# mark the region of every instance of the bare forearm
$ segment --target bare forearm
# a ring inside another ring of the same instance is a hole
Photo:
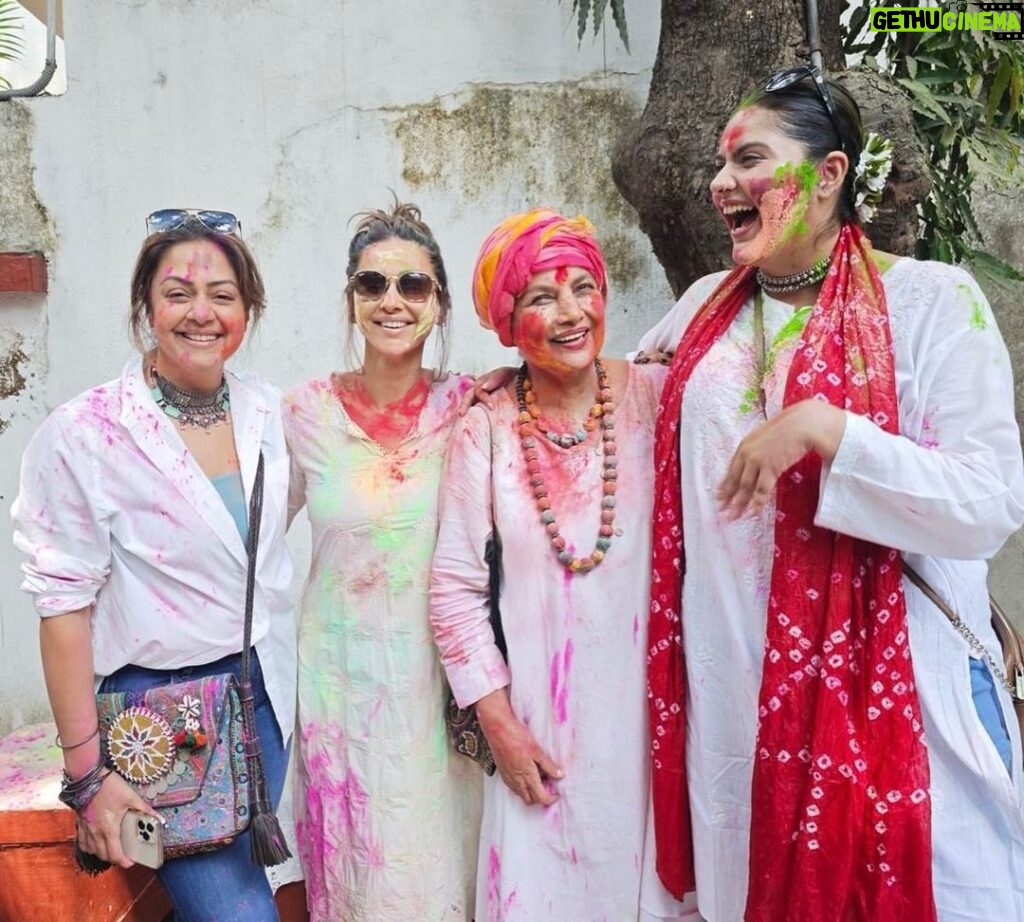
[[[67,614],[43,618],[40,623],[40,643],[45,681],[54,718],[64,751],[65,768],[72,777],[80,777],[97,764],[100,750],[94,690],[94,676],[89,609],[82,609]]]

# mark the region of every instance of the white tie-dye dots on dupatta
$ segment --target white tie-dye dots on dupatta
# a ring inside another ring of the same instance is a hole
[[[934,919],[927,759],[910,655],[898,552],[813,526],[821,469],[819,457],[810,454],[784,474],[777,486],[775,536],[753,777],[749,887],[745,917],[749,920],[813,919],[829,922],[853,916],[875,920]],[[740,267],[729,274],[691,323],[677,349],[659,409],[656,448],[657,472],[649,659],[655,809],[659,874],[673,893],[693,886],[689,818],[685,787],[686,677],[681,648],[682,524],[679,471],[679,414],[686,380],[714,342],[724,333],[753,290],[755,270]],[[787,383],[785,405],[816,397],[872,419],[883,431],[897,432],[898,421],[893,354],[884,291],[861,230],[848,224],[841,231],[829,273],[794,357]]]

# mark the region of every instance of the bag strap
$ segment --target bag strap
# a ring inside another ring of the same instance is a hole
[[[998,666],[982,642],[961,618],[914,568],[904,561],[902,571],[947,618],[955,629],[965,640],[976,655],[986,662],[993,676],[1008,691],[1015,702],[1024,701],[1024,648],[1020,636],[994,598],[989,597],[992,622],[1004,654],[1005,661],[1003,670]]]
[[[502,543],[494,521],[495,514],[494,467],[493,463],[494,453],[493,427],[489,412],[485,407],[484,412],[488,422],[489,438],[492,507],[491,511],[492,535],[485,542],[484,559],[488,566],[488,587],[489,619],[497,648],[507,663],[508,659],[507,646],[503,628],[500,610]]]
[[[263,501],[265,460],[261,450],[259,457],[250,503],[246,547],[248,558],[240,690],[239,696],[244,726],[246,767],[250,777],[249,796],[251,854],[255,864],[264,867],[281,864],[291,856],[278,820],[274,813],[265,774],[255,717],[255,705],[250,672],[252,624],[256,569]]]
[[[248,563],[246,589],[242,658],[242,685],[250,684],[250,659],[253,609],[256,567],[262,512],[265,462],[262,450],[259,455],[253,488],[250,500],[246,546]]]

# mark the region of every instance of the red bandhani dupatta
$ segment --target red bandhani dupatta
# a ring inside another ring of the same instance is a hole
[[[850,920],[931,922],[936,916],[931,880],[929,771],[909,646],[899,552],[814,526],[822,460],[810,454],[784,473],[777,484],[774,558],[766,617],[766,634],[752,790],[749,881],[745,919],[767,922],[844,922]],[[690,817],[685,773],[686,675],[682,652],[683,512],[681,507],[679,421],[684,388],[694,368],[729,326],[755,288],[754,269],[741,266],[728,275],[695,316],[676,350],[658,411],[655,445],[656,481],[649,642],[649,710],[652,732],[652,782],[659,877],[677,899],[694,887]],[[887,433],[899,432],[894,361],[884,290],[862,231],[849,223],[841,229],[830,269],[794,357],[786,384],[785,406],[815,397],[870,418]]]

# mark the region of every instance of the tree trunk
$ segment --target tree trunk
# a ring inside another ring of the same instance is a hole
[[[718,137],[735,106],[773,71],[808,60],[802,0],[749,0],[663,0],[660,41],[647,104],[638,122],[627,130],[612,154],[612,174],[621,193],[632,204],[676,295],[700,276],[731,265],[729,240],[721,222],[710,206],[708,191]],[[869,126],[884,117],[887,135],[897,134],[896,147],[902,159],[905,149],[922,156],[911,138],[909,105],[893,87],[877,88],[884,78],[850,75],[850,87],[864,108]],[[922,159],[907,170],[899,194],[901,212],[888,209],[880,216],[876,227],[887,230],[875,244],[908,253],[916,236],[916,203],[928,190]],[[827,71],[834,74],[844,69],[839,16],[845,0],[819,0],[821,46]],[[876,105],[878,98],[887,99],[887,105]]]

